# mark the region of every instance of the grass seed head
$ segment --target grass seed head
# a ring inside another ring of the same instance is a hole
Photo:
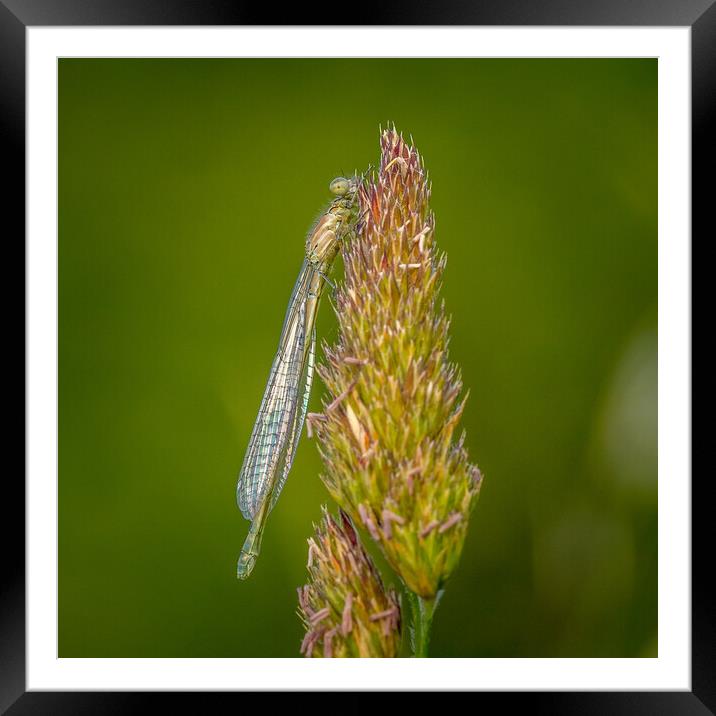
[[[325,419],[315,426],[326,471],[321,477],[339,506],[378,543],[387,560],[411,591],[425,598],[433,598],[454,569],[460,557],[470,515],[480,491],[482,476],[478,468],[469,462],[462,438],[455,435],[465,404],[459,370],[448,358],[449,321],[438,293],[446,260],[434,242],[435,219],[429,207],[430,185],[419,152],[392,128],[381,132],[381,163],[375,176],[364,180],[359,190],[359,217],[355,239],[344,246],[345,280],[334,298],[340,333],[336,345],[324,346],[325,363],[318,368],[329,394],[325,400]]]
[[[308,561],[309,583],[298,589],[299,613],[307,631],[301,646],[301,653],[308,657],[397,657],[400,648],[401,636],[401,614],[397,595],[391,590],[386,591],[376,568],[361,544],[359,537],[348,516],[341,511],[336,519],[323,507],[323,518],[313,537],[309,539]]]

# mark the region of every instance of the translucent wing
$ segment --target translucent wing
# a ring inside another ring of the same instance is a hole
[[[303,385],[303,391],[299,398],[298,406],[295,412],[293,425],[289,433],[284,460],[284,464],[279,474],[278,479],[273,491],[270,508],[274,506],[282,490],[293,462],[298,441],[301,434],[307,410],[314,371],[316,334],[315,326],[312,330],[303,372],[299,385],[299,390]]]
[[[314,269],[308,262],[304,262],[289,303],[276,356],[274,360],[256,421],[252,433],[237,484],[237,502],[245,519],[252,520],[269,493],[273,493],[271,500],[272,507],[285,480],[292,462],[296,445],[305,416],[305,407],[313,373],[313,343],[315,339],[313,325],[307,326],[306,300]],[[307,351],[306,339],[312,341]],[[316,312],[311,312],[311,325]]]

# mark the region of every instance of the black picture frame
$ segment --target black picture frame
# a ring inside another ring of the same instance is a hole
[[[280,15],[286,24],[307,25],[335,24],[406,25],[470,25],[689,26],[692,34],[692,235],[701,235],[701,244],[712,241],[713,229],[707,230],[707,215],[712,202],[710,180],[716,161],[716,143],[711,132],[716,104],[716,0],[482,0],[444,0],[439,3],[398,2],[361,8],[355,4],[310,5],[302,3],[282,8]],[[36,26],[111,25],[265,25],[278,14],[275,7],[235,0],[27,0],[0,0],[0,152],[6,180],[3,205],[6,224],[4,248],[18,247],[22,254],[19,264],[6,260],[6,277],[13,275],[24,259],[25,199],[25,70],[26,28]],[[482,703],[488,698],[508,699],[502,703],[536,713],[631,714],[716,714],[716,600],[707,578],[714,562],[710,549],[716,535],[707,494],[711,476],[694,472],[692,483],[692,690],[680,692],[512,693],[471,695]],[[6,470],[3,493],[3,537],[0,601],[0,712],[14,715],[42,713],[62,714],[119,713],[166,706],[166,699],[178,697],[171,693],[49,692],[25,692],[25,618],[24,481],[16,471]],[[215,700],[244,698],[236,694],[178,694],[185,706],[213,711]],[[355,708],[364,701],[360,695],[350,703]]]

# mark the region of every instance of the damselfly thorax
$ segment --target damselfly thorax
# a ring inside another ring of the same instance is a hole
[[[355,215],[355,194],[357,186],[356,180],[339,177],[331,182],[330,189],[337,197],[319,219],[307,237],[306,246],[306,256],[307,260],[321,269],[324,265],[329,269],[340,247],[341,242]]]
[[[237,484],[237,501],[244,517],[252,523],[238,562],[237,575],[242,579],[249,576],[259,553],[262,534],[267,517],[279,496],[290,470],[306,414],[313,375],[315,352],[315,320],[320,299],[328,275],[341,244],[355,226],[358,179],[338,177],[331,182],[330,189],[336,196],[310,232],[306,242],[306,255],[289,302],[278,346]]]

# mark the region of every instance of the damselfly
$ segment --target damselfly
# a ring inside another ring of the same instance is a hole
[[[260,550],[262,534],[269,513],[277,501],[291,467],[306,414],[314,369],[315,345],[315,321],[319,302],[327,277],[342,241],[352,229],[356,215],[356,193],[359,180],[355,177],[348,179],[339,176],[330,183],[330,190],[336,197],[309,234],[306,243],[306,255],[288,305],[278,347],[240,473],[237,486],[237,502],[244,517],[252,523],[242,548],[237,567],[237,576],[243,580],[251,573]]]

